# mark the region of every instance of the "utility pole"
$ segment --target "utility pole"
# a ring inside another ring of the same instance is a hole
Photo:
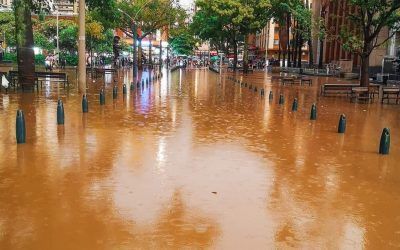
[[[78,71],[78,85],[80,93],[85,94],[86,92],[86,52],[85,45],[86,47],[85,40],[85,0],[79,0],[79,25],[78,52],[79,56]]]

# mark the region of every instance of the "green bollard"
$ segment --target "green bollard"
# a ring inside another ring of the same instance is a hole
[[[105,105],[105,96],[104,89],[101,89],[100,94],[100,105]]]
[[[123,94],[126,95],[127,93],[127,89],[126,84],[123,84]]]
[[[57,109],[57,124],[59,125],[63,125],[64,123],[64,110],[63,103],[61,99],[58,100]]]
[[[281,105],[284,104],[284,98],[283,94],[280,94],[279,101],[280,106]]]
[[[269,96],[269,100],[272,100],[273,99],[273,95],[272,91],[270,91]]]
[[[132,82],[130,86],[130,91],[134,91],[134,83]]]
[[[389,128],[384,128],[382,132],[381,138],[380,141],[379,154],[385,154],[383,155],[389,154],[390,142],[390,132]]]
[[[88,113],[88,103],[87,96],[88,95],[84,94],[82,100],[82,109],[83,113]]]
[[[340,117],[338,127],[338,133],[345,133],[346,127],[346,118],[344,114],[341,114]]]
[[[295,112],[298,110],[298,102],[297,98],[294,98],[294,100],[292,106],[292,111]]]
[[[24,114],[22,110],[18,110],[17,112],[16,121],[16,139],[18,144],[21,144],[26,142],[26,132],[25,123]]]
[[[113,88],[113,99],[117,99],[118,88],[119,87],[115,86]]]
[[[310,120],[316,120],[317,118],[317,108],[315,102],[313,105],[312,103],[310,118]]]

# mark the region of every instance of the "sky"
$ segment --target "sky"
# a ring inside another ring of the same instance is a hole
[[[189,7],[190,5],[191,4],[195,1],[193,0],[180,0],[180,4],[185,8]]]

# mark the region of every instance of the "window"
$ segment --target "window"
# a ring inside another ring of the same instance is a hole
[[[279,40],[277,39],[274,40],[274,45],[279,45]]]

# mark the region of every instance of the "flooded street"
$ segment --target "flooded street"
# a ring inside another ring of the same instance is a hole
[[[131,76],[129,71],[118,73],[119,90],[117,100],[112,99],[112,78],[106,75],[106,105],[99,105],[99,91],[105,80],[100,77],[96,82],[88,81],[89,113],[83,114],[81,108],[81,95],[76,92],[76,88],[67,91],[55,84],[44,86],[40,93],[0,93],[0,249],[272,249],[291,248],[314,249],[400,249],[400,105],[381,105],[378,100],[371,104],[350,103],[347,97],[319,97],[319,84],[332,80],[328,78],[314,79],[314,86],[282,86],[269,75],[257,72],[244,77],[244,81],[258,87],[257,93],[231,81],[226,74],[222,76],[206,70],[179,70],[169,74],[165,71],[162,78],[131,92],[129,88]],[[15,116],[18,108],[25,112],[27,139],[26,144],[15,144]],[[378,154],[380,136],[384,127],[391,128],[391,154],[384,156]],[[58,98],[63,99],[65,111],[65,126],[57,126],[56,113]],[[348,117],[346,134],[337,134],[338,117],[343,113]],[[310,110],[312,103],[317,103],[317,121],[310,121]],[[299,100],[298,112],[291,112],[292,102],[295,97]],[[127,84],[128,93],[125,97],[121,91],[123,83]],[[286,99],[283,105],[277,104],[281,92]],[[272,102],[267,98],[271,89],[274,95]],[[260,97],[260,88],[265,88],[265,97]]]

